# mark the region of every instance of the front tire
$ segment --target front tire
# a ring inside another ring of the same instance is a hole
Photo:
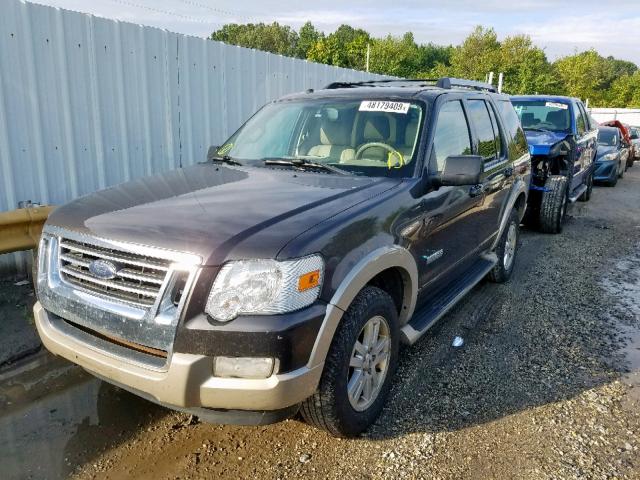
[[[561,175],[553,175],[548,178],[545,184],[545,189],[548,191],[543,192],[540,210],[540,231],[547,233],[552,233],[556,234],[562,232],[562,225],[566,214],[568,199],[567,189],[568,187],[568,181],[566,177]]]
[[[353,437],[367,429],[380,415],[391,386],[391,382],[397,367],[399,344],[399,332],[396,306],[390,295],[377,287],[367,286],[356,297],[345,313],[337,329],[325,362],[324,368],[317,391],[302,403],[301,412],[306,422],[339,437]]]
[[[519,215],[517,210],[513,209],[510,214],[507,224],[501,236],[495,251],[498,258],[498,262],[486,277],[494,283],[503,283],[509,280],[514,269],[519,239]]]
[[[593,177],[593,173],[591,173],[588,178],[587,181],[587,190],[580,196],[578,200],[582,202],[588,202],[590,199],[592,195],[593,188],[594,182]]]

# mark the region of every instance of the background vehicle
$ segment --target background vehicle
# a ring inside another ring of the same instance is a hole
[[[532,96],[512,96],[511,100],[524,128],[532,157],[532,180],[527,212],[527,221],[544,232],[557,233],[561,231],[568,203],[578,200],[589,201],[593,185],[593,161],[595,157],[597,130],[579,99],[557,96],[530,95]]]
[[[621,138],[621,142],[622,146],[628,150],[628,155],[626,155],[626,160],[624,166],[625,171],[633,165],[635,155],[629,127],[618,120],[612,120],[601,123],[601,125],[606,126],[617,128],[620,130]]]
[[[206,163],[125,184],[77,200],[55,210],[45,226],[38,264],[38,302],[34,310],[38,329],[46,348],[79,364],[100,377],[164,405],[197,414],[204,420],[228,423],[268,423],[293,415],[300,407],[305,420],[336,435],[353,436],[368,427],[381,412],[397,364],[399,342],[413,344],[485,275],[495,282],[506,282],[514,270],[520,222],[525,208],[530,176],[530,159],[524,134],[508,97],[494,93],[489,85],[445,78],[438,81],[387,81],[333,84],[323,90],[287,96],[262,108],[221,147],[212,150]]]
[[[619,178],[623,177],[629,155],[629,147],[624,144],[620,129],[614,127],[600,126],[598,133],[598,145],[594,176],[594,181],[604,183],[610,186],[615,186]]]
[[[633,161],[640,159],[640,127],[630,127],[630,139],[633,145]],[[634,164],[631,162],[631,166]]]

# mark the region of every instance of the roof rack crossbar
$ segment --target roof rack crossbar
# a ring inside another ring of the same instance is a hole
[[[443,77],[439,79],[386,79],[351,82],[345,82],[339,81],[328,84],[325,89],[353,88],[364,86],[386,86],[392,84],[395,86],[410,85],[414,87],[436,87],[445,89],[460,88],[464,88],[497,93],[496,88],[490,84],[482,82],[448,77]]]
[[[396,83],[403,84],[421,84],[425,86],[435,86],[437,81],[436,79],[380,79],[378,80],[372,80],[353,82],[343,82],[341,81],[333,82],[324,87],[325,89],[354,88],[360,86],[367,86],[386,85]]]
[[[437,85],[439,88],[449,89],[457,87],[460,88],[464,88],[487,91],[495,93],[497,92],[496,88],[492,84],[477,81],[448,77],[443,77],[438,80]]]

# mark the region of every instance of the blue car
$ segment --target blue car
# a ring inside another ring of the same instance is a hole
[[[624,143],[620,130],[616,127],[612,127],[600,126],[598,132],[598,140],[597,155],[595,164],[594,181],[611,186],[615,186],[619,178],[623,177],[626,167],[629,155],[629,149]]]
[[[532,162],[532,177],[527,208],[527,222],[536,226],[543,232],[557,233],[561,231],[568,204],[577,200],[586,201],[590,199],[593,186],[594,161],[597,148],[597,127],[591,120],[583,104],[579,99],[561,96],[529,95],[527,96],[512,96],[511,100],[519,116],[528,141]]]

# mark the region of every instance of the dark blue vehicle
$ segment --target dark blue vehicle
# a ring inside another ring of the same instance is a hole
[[[528,96],[512,96],[511,100],[519,116],[528,141],[532,162],[532,177],[527,208],[527,221],[544,232],[557,233],[561,231],[568,204],[577,200],[588,201],[591,195],[593,184],[594,161],[597,147],[597,126],[593,124],[580,99],[560,96],[530,95]]]
[[[597,155],[595,164],[594,181],[611,186],[615,186],[617,182],[624,174],[629,155],[629,148],[624,143],[620,130],[616,127],[612,127],[600,126],[598,132],[598,140]]]

